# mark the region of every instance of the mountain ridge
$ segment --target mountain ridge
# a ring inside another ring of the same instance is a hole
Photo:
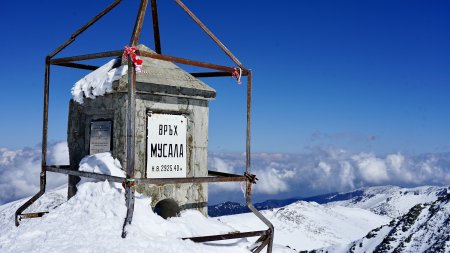
[[[431,202],[435,200],[440,196],[445,195],[450,188],[446,186],[425,186],[410,188],[405,188],[390,185],[386,186],[365,187],[342,193],[335,192],[308,197],[297,197],[278,200],[276,199],[271,199],[261,202],[253,204],[259,210],[267,210],[275,208],[279,208],[299,201],[315,202],[319,204],[336,205],[351,207],[357,207],[369,210],[380,215],[386,215],[393,218],[406,213],[410,208],[416,204],[424,202]],[[208,215],[213,217],[251,212],[245,205],[235,202],[227,202],[208,206]],[[408,196],[406,201],[399,203],[398,199],[405,199],[404,196]],[[401,205],[399,210],[394,206],[398,204]],[[402,203],[409,201],[411,203]]]
[[[439,252],[446,253],[450,252],[450,192],[443,196],[441,196],[435,201],[431,203],[419,204],[415,205],[405,214],[392,220],[389,224],[381,226],[369,232],[366,236],[347,245],[337,245],[317,250],[308,251],[311,253],[323,253],[327,252],[340,253],[361,253],[365,252],[384,253],[410,253],[417,252],[430,253]]]

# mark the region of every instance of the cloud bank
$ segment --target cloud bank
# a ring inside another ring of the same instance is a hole
[[[428,154],[416,156],[410,156],[399,153],[391,154],[384,156],[378,156],[373,153],[354,153],[339,149],[325,149],[317,148],[301,154],[281,154],[259,153],[252,155],[252,173],[257,175],[259,179],[253,190],[258,194],[275,195],[288,192],[292,196],[304,196],[339,191],[345,191],[367,186],[384,185],[397,185],[407,187],[425,185],[450,185],[450,153]],[[245,154],[215,153],[210,155],[209,169],[218,170],[225,168],[229,171],[241,174],[245,171]],[[210,187],[212,194],[226,190],[239,190],[239,187],[222,187],[217,184]]]
[[[450,185],[450,153],[439,153],[414,156],[397,153],[380,156],[373,153],[354,153],[340,149],[328,149],[316,148],[300,154],[257,153],[252,155],[252,173],[257,175],[259,180],[254,189],[254,194],[276,198],[280,196],[305,196],[340,191],[346,191],[361,187],[380,185],[396,185],[404,187],[426,185]],[[16,150],[0,148],[0,204],[31,196],[39,191],[39,178],[41,158],[41,151],[39,147]],[[243,174],[245,170],[245,154],[239,153],[209,153],[208,169],[231,173]],[[60,142],[49,145],[47,160],[49,164],[69,164],[67,142]],[[243,196],[237,193],[244,189],[239,183],[218,183],[210,185],[210,198],[226,199],[226,194]],[[47,189],[51,189],[67,182],[67,176],[54,173],[48,173]]]
[[[4,148],[0,148],[0,205],[5,203],[36,194],[39,190],[39,176],[41,169],[41,147],[37,148],[26,148],[18,150],[11,150]],[[60,165],[69,164],[67,142],[61,142],[49,145],[48,150],[47,159],[49,164],[55,164]],[[61,185],[67,182],[67,176],[51,173],[47,173],[47,188],[50,189]]]

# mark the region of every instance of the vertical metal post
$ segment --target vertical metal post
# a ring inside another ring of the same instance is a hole
[[[247,118],[246,141],[246,171],[247,175],[251,175],[251,114],[252,92],[252,70],[248,70],[247,81]],[[273,248],[274,228],[273,224],[266,218],[255,208],[251,202],[252,187],[252,183],[249,179],[246,182],[246,203],[248,208],[260,219],[269,227],[270,234],[266,240],[268,240],[267,247],[267,253],[271,253]]]
[[[160,36],[159,26],[158,17],[157,4],[157,0],[151,0],[152,15],[153,23],[154,37],[155,43],[155,47],[156,53],[160,54],[162,53],[161,49]]]
[[[135,99],[135,85],[136,77],[134,65],[132,61],[130,56],[128,56],[128,101],[127,124],[127,149],[126,172],[126,178],[134,178],[135,153]],[[126,181],[125,188],[125,192],[127,212],[123,227],[122,238],[126,238],[126,233],[125,228],[127,224],[131,224],[133,216],[134,208],[134,189]]]
[[[43,120],[42,145],[42,158],[41,163],[40,184],[40,188],[39,192],[17,209],[15,213],[15,225],[19,227],[19,217],[23,212],[25,210],[40,197],[45,193],[46,185],[46,162],[47,146],[48,124],[48,118],[49,96],[50,74],[50,61],[51,57],[47,56],[45,60],[45,66],[44,89],[44,97]]]
[[[41,177],[45,178],[46,174],[46,168],[47,162],[46,158],[47,152],[48,127],[48,114],[49,102],[50,74],[50,61],[51,57],[47,56],[45,60],[45,69],[44,92],[44,100],[43,117],[43,121],[42,144],[42,149],[41,172]],[[45,191],[45,183],[43,187],[41,184],[41,190]]]
[[[126,177],[127,179],[134,178],[135,166],[135,128],[136,106],[136,75],[135,68],[130,55],[128,55],[128,101],[127,124],[127,152]],[[135,191],[131,184],[127,181],[125,184],[125,192],[127,212],[123,227],[122,238],[125,238],[127,233],[125,229],[127,224],[131,224],[134,210]],[[146,0],[142,0],[139,9],[134,28],[130,41],[130,46],[136,46],[139,40],[140,35],[148,1]]]
[[[246,133],[246,171],[247,175],[251,175],[251,110],[252,88],[252,71],[248,69],[247,82],[247,112]],[[247,185],[246,197],[246,201],[247,203],[251,203],[251,190],[252,184],[253,183],[248,180],[247,181]]]

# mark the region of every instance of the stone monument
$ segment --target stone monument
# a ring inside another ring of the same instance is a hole
[[[135,152],[135,178],[144,178],[204,177],[208,175],[207,162],[209,101],[215,98],[216,94],[215,90],[183,70],[171,62],[143,57],[142,72],[136,74]],[[108,151],[121,162],[123,167],[126,163],[126,143],[127,92],[128,78],[126,74],[112,83],[112,91],[104,95],[93,98],[85,98],[83,104],[71,99],[69,109],[68,134],[68,141],[71,169],[76,171],[82,158],[88,155]],[[141,185],[135,187],[137,191],[152,198],[151,206],[161,212],[163,217],[172,215],[179,210],[194,208],[200,210],[203,214],[207,215],[207,202],[208,196],[206,183],[194,183],[191,184]],[[71,176],[69,180],[69,197],[73,196],[76,192],[77,177]],[[141,51],[153,52],[141,44],[138,48]],[[120,59],[117,65],[127,65],[127,59]]]

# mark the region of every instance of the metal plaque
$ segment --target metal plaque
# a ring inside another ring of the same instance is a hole
[[[111,151],[111,141],[112,125],[112,121],[93,121],[92,123],[91,121],[90,132],[90,149],[89,153],[90,155],[98,153],[106,152]]]
[[[148,124],[147,128],[148,132],[147,141],[147,178],[173,178],[186,177],[187,173],[186,166],[187,157],[186,150],[186,144],[187,118],[182,115],[158,114],[152,114],[148,116]]]

